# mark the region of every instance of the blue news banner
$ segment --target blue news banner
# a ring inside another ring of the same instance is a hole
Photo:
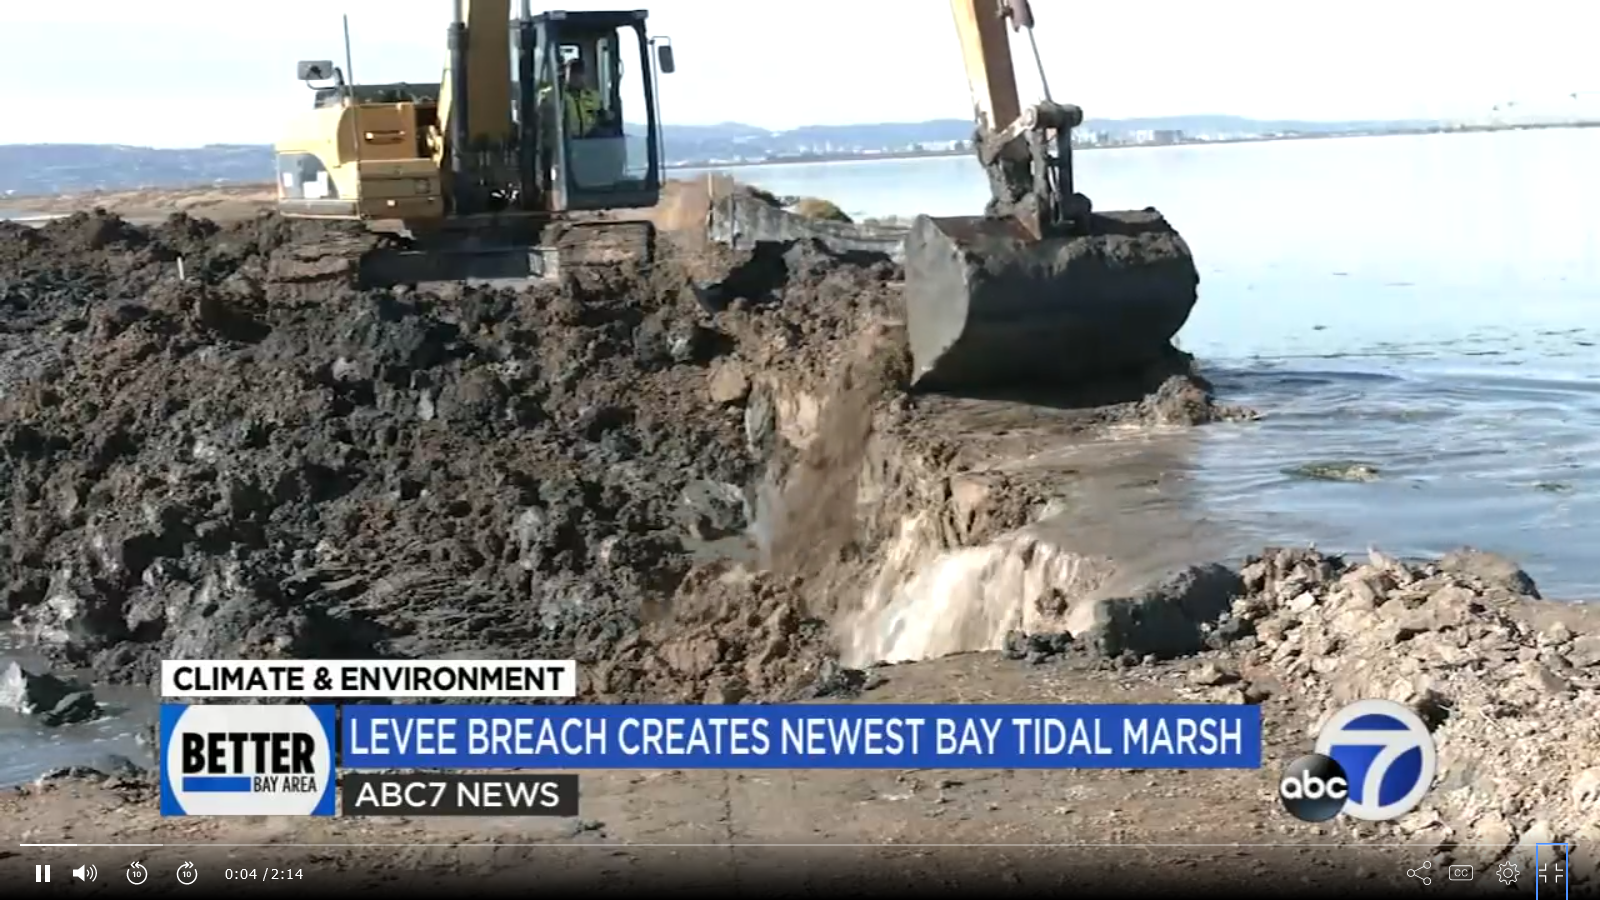
[[[345,706],[341,708],[340,767],[346,769],[640,769],[1119,768],[1162,769],[1257,768],[1261,765],[1261,717],[1255,705],[853,705],[536,707],[478,706]]]
[[[336,786],[339,813],[348,816],[447,815],[579,816],[580,776],[551,770],[614,769],[676,769],[1129,768],[1152,769],[1255,768],[1261,765],[1260,708],[1234,705],[887,705],[558,707],[353,705],[341,707],[337,734],[333,706],[163,704],[161,719],[161,811],[163,815],[334,815]]]

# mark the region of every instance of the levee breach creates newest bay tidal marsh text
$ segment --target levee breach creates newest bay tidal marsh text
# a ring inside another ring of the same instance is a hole
[[[734,712],[713,708],[655,707],[344,707],[341,745],[346,766],[357,768],[458,768],[715,766],[720,767],[888,767],[911,765],[1034,767],[1253,767],[1260,764],[1260,718],[1254,706],[991,706],[805,705]]]

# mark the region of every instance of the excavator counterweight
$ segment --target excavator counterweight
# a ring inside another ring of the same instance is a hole
[[[1082,120],[1082,111],[1048,99],[1029,109],[1020,105],[1007,25],[1032,37],[1033,17],[1026,0],[950,0],[973,97],[977,130],[974,142],[994,194],[984,217],[917,217],[903,245],[907,327],[913,365],[913,387],[950,393],[1033,386],[1074,386],[1135,371],[1166,355],[1196,302],[1198,275],[1188,245],[1157,211],[1097,213],[1073,184],[1071,132]]]

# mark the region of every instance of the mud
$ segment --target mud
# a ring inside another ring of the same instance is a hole
[[[356,290],[355,261],[379,239],[350,229],[261,217],[222,225],[177,215],[152,228],[93,211],[32,228],[0,224],[0,342],[5,362],[0,428],[8,516],[0,526],[0,607],[61,659],[114,683],[149,679],[161,657],[477,656],[579,659],[586,700],[779,699],[836,690],[828,625],[888,524],[858,522],[856,499],[864,464],[891,465],[895,503],[903,507],[940,478],[937,446],[920,452],[930,463],[899,462],[919,412],[907,395],[897,267],[882,259],[841,259],[799,243],[772,259],[669,244],[654,271],[624,266],[574,269],[561,285],[514,290],[456,286],[437,292]],[[691,273],[765,271],[760,290],[743,289],[712,313],[695,293]],[[709,544],[755,525],[748,550],[768,563],[759,574],[707,558]]]
[[[465,291],[453,297],[357,292],[336,279],[305,282],[307,248],[324,239],[363,240],[326,229],[296,229],[273,217],[221,228],[180,217],[149,231],[92,213],[5,235],[4,274],[8,357],[37,363],[12,369],[0,411],[10,514],[3,525],[5,608],[69,659],[112,681],[147,678],[161,656],[430,655],[470,652],[595,660],[609,655],[644,596],[670,596],[690,567],[679,531],[684,489],[697,481],[742,484],[755,470],[737,419],[704,402],[704,365],[716,352],[716,333],[660,303],[637,274],[585,272],[563,289],[519,294]]]

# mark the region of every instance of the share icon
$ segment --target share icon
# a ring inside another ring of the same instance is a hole
[[[1406,870],[1407,877],[1419,879],[1426,886],[1431,886],[1431,877],[1423,873],[1425,873],[1432,868],[1432,860],[1427,860],[1419,867]]]

